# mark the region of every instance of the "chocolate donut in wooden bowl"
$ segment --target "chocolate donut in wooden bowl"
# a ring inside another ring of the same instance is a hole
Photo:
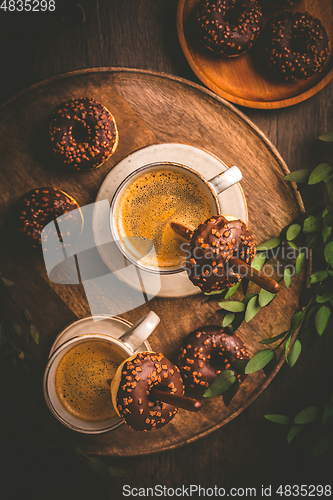
[[[262,14],[260,6],[256,0],[201,0],[198,6],[197,15],[197,29],[200,40],[204,46],[213,51],[217,55],[225,57],[233,57],[241,55],[250,49],[259,36],[262,24]]]

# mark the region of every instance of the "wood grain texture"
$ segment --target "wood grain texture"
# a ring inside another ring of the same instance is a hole
[[[177,14],[177,26],[179,39],[184,53],[193,71],[206,86],[222,97],[237,104],[253,108],[270,109],[292,106],[309,98],[324,88],[333,79],[333,60],[332,43],[330,44],[331,52],[322,72],[316,74],[307,80],[285,83],[273,78],[263,66],[257,49],[260,44],[260,38],[251,51],[239,57],[223,58],[217,56],[201,45],[196,33],[196,10],[199,0],[179,0]],[[333,6],[331,0],[304,0],[301,4],[288,8],[291,10],[307,12],[321,20],[327,32],[329,40],[332,40],[333,32]],[[283,9],[263,9],[264,23]]]
[[[332,336],[324,335],[315,341],[309,350],[302,352],[300,359],[292,369],[284,364],[275,378],[254,402],[234,420],[207,436],[183,447],[142,457],[118,457],[110,463],[127,471],[125,477],[109,479],[90,471],[74,454],[75,436],[69,433],[57,441],[57,447],[49,447],[24,435],[21,426],[26,417],[26,411],[22,409],[18,425],[1,425],[1,437],[3,461],[1,491],[9,498],[26,498],[45,499],[46,491],[49,498],[100,500],[122,498],[124,483],[136,487],[152,487],[157,484],[175,488],[195,482],[203,487],[256,487],[258,497],[262,485],[297,484],[326,484],[331,482],[331,456],[322,456],[313,461],[310,457],[310,443],[300,435],[288,446],[286,442],[287,429],[267,421],[262,417],[268,413],[282,413],[293,417],[303,408],[313,404],[323,405],[331,388],[332,360]],[[169,73],[201,83],[188,64],[179,45],[176,28],[176,0],[79,0],[86,13],[86,22],[79,28],[72,29],[61,22],[61,2],[67,4],[72,0],[57,0],[60,12],[50,15],[0,14],[0,40],[1,44],[0,61],[3,76],[0,80],[0,101],[3,102],[11,96],[35,83],[62,73],[90,67],[136,67]],[[260,128],[276,147],[290,169],[311,168],[332,156],[331,146],[316,139],[319,135],[333,129],[333,81],[321,91],[310,99],[292,107],[269,110],[243,108],[243,112]],[[52,306],[57,310],[59,302],[54,303],[45,293],[45,315],[41,314],[29,291],[15,287],[14,291],[21,305],[28,307],[34,318],[42,325]],[[38,279],[17,256],[12,268],[1,258],[1,269],[7,269],[15,283],[24,278],[28,282]],[[69,322],[76,318],[69,308],[67,319],[54,313],[50,327],[50,335],[61,328],[63,320]],[[60,297],[48,287],[44,279],[40,277],[39,282],[43,295],[48,289],[62,305]],[[307,195],[308,202],[314,202],[314,195]]]
[[[101,69],[78,72],[49,80],[33,87],[11,100],[0,109],[0,138],[0,153],[3,159],[2,170],[1,200],[5,218],[12,206],[26,190],[43,185],[58,187],[75,197],[81,205],[93,202],[102,179],[115,163],[139,147],[149,144],[175,141],[191,144],[207,149],[228,165],[237,165],[243,173],[242,186],[246,195],[249,212],[249,226],[254,233],[257,244],[278,234],[285,225],[298,215],[302,205],[298,192],[282,179],[288,169],[276,150],[260,131],[230,104],[198,86],[181,80],[150,72]],[[56,104],[84,95],[88,95],[102,102],[114,114],[119,130],[119,146],[115,154],[101,167],[95,171],[70,173],[56,169],[39,139]],[[102,436],[76,436],[76,441],[84,450],[95,453],[122,456],[128,456],[170,449],[195,440],[227,423],[247,407],[270,382],[283,362],[284,356],[280,349],[277,367],[267,376],[263,373],[257,373],[247,378],[230,407],[225,407],[220,397],[207,400],[199,414],[194,415],[182,410],[169,425],[152,433],[138,434],[124,426]],[[155,298],[147,304],[125,314],[125,318],[134,322],[151,308],[161,317],[161,322],[149,340],[154,350],[161,352],[176,363],[180,346],[188,333],[204,324],[222,324],[222,318],[214,314],[218,304],[201,295],[177,300]],[[296,278],[292,291],[283,287],[270,307],[263,309],[253,321],[240,327],[239,333],[252,355],[260,350],[258,342],[267,336],[273,336],[288,329],[290,318],[296,307],[303,280]],[[54,285],[47,277],[41,256],[27,256],[23,253],[24,264],[45,280],[77,318],[89,315],[89,308],[81,286]],[[52,337],[46,322],[40,327],[43,338],[42,346],[48,345]],[[54,434],[36,430],[48,442],[58,441],[58,428]],[[29,284],[30,291],[38,304],[39,288]],[[20,180],[11,189],[9,172]],[[9,233],[5,240],[10,246],[12,241]],[[48,354],[46,349],[40,356],[46,360]],[[16,263],[19,256],[19,252],[13,255]],[[257,289],[250,285],[249,291]]]

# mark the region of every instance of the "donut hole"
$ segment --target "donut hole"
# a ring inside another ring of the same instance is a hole
[[[90,140],[91,136],[91,130],[89,126],[84,122],[77,122],[73,125],[72,132],[72,136],[74,140],[78,143],[88,142]]]
[[[220,350],[219,349],[211,352],[211,357],[209,361],[210,367],[214,369],[215,370],[220,370],[224,368],[224,357],[220,354]]]

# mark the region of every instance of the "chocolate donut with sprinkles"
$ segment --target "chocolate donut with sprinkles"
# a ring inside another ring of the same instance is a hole
[[[238,272],[234,271],[233,267],[228,265],[229,257],[237,257],[244,262],[249,264],[254,260],[256,250],[254,238],[247,226],[242,220],[233,218],[230,220],[221,215],[210,217],[195,230],[190,242],[189,254],[189,259],[187,269],[190,281],[204,292],[210,292],[230,288],[243,279]]]
[[[66,193],[58,189],[49,187],[41,187],[30,191],[20,198],[15,208],[15,217],[17,220],[17,227],[19,234],[25,241],[30,248],[38,248],[41,244],[41,234],[45,226],[50,222],[62,216],[66,222],[71,219],[70,226],[72,230],[71,234],[66,237],[67,242],[75,242],[81,233],[83,225],[83,218],[79,205],[75,199]],[[43,239],[47,238],[47,234],[44,234]]]
[[[198,6],[197,15],[197,22],[199,38],[203,45],[218,55],[227,57],[238,56],[250,49],[259,36],[262,24],[262,14],[260,6],[256,0],[201,0]]]
[[[329,52],[328,39],[326,31],[320,20],[313,17],[307,13],[284,11],[273,18],[267,23],[263,31],[262,41],[262,45],[264,52],[264,60],[269,67],[278,78],[285,81],[292,81],[309,78],[317,72],[321,71],[328,57]]]
[[[114,152],[118,144],[118,132],[115,120],[111,113],[99,102],[91,98],[83,97],[85,98],[74,99],[58,106],[54,112],[50,122],[49,131],[52,153],[58,162],[74,170],[84,170],[96,168],[102,165]]]
[[[174,417],[178,411],[177,407],[157,400],[150,394],[153,387],[178,395],[183,396],[184,392],[184,387],[179,368],[171,362],[160,353],[148,352],[140,352],[127,359],[119,366],[111,384],[111,389],[112,399],[115,410],[120,417],[128,424],[130,428],[136,431],[147,431],[159,428],[170,422]]]
[[[179,362],[182,376],[187,387],[194,388],[196,392],[201,393],[206,391],[208,387],[212,384],[218,374],[225,370],[233,370],[240,384],[245,379],[245,375],[236,373],[233,369],[233,365],[236,360],[249,360],[249,355],[246,347],[237,334],[231,335],[226,334],[221,326],[209,325],[197,329],[189,334],[186,338],[180,351]]]

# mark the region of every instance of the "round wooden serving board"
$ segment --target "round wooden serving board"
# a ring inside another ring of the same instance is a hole
[[[20,197],[30,189],[43,186],[57,187],[74,196],[82,206],[93,202],[103,179],[114,165],[134,150],[153,143],[176,142],[191,144],[205,149],[216,155],[228,166],[237,165],[243,173],[242,187],[247,200],[249,215],[249,225],[255,235],[257,244],[274,236],[304,208],[298,193],[291,184],[282,180],[289,169],[271,143],[247,118],[230,104],[204,88],[181,79],[139,70],[102,68],[82,71],[60,76],[31,87],[8,102],[0,110],[0,158],[1,243],[0,257],[9,278],[19,285],[13,289],[20,304],[28,309],[41,333],[39,346],[34,346],[33,353],[41,368],[41,376],[34,384],[41,404],[34,407],[33,419],[24,408],[19,416],[19,428],[47,443],[69,447],[77,445],[86,452],[98,454],[127,456],[151,453],[176,447],[200,438],[230,421],[250,404],[272,380],[283,362],[283,351],[278,350],[278,366],[267,376],[262,372],[247,377],[228,409],[220,397],[204,400],[202,410],[196,414],[180,410],[170,424],[161,429],[148,433],[136,433],[124,425],[109,433],[97,436],[80,435],[65,428],[50,415],[42,398],[41,379],[50,347],[58,333],[71,321],[91,315],[82,287],[78,285],[56,285],[47,278],[41,253],[31,254],[13,244],[12,229],[6,224],[10,211]],[[100,101],[114,114],[119,130],[119,146],[113,157],[95,171],[74,173],[58,170],[54,167],[43,140],[49,117],[57,104],[80,96],[90,96]],[[151,302],[122,316],[133,323],[151,308],[161,317],[161,323],[149,339],[152,348],[176,362],[180,346],[188,332],[205,324],[222,324],[222,317],[214,312],[218,309],[218,300],[209,300],[202,294],[180,299],[154,298]],[[297,307],[298,297],[304,283],[304,276],[294,279],[289,291],[284,286],[271,304],[261,310],[251,322],[240,327],[239,334],[252,354],[261,350],[260,339],[275,335],[288,329],[291,316]]]
[[[333,2],[329,0],[305,0],[287,10],[307,12],[321,20],[327,32],[330,43],[330,54],[323,71],[314,75],[309,79],[286,83],[275,80],[263,66],[257,54],[256,45],[247,53],[239,57],[223,58],[217,56],[201,45],[196,34],[196,8],[200,0],[179,0],[177,11],[177,30],[182,49],[192,69],[200,80],[209,88],[225,99],[237,104],[253,108],[274,109],[290,106],[306,100],[324,88],[333,79],[333,51],[332,47],[333,33]],[[264,23],[283,9],[263,8]],[[258,39],[257,46],[261,45]]]

